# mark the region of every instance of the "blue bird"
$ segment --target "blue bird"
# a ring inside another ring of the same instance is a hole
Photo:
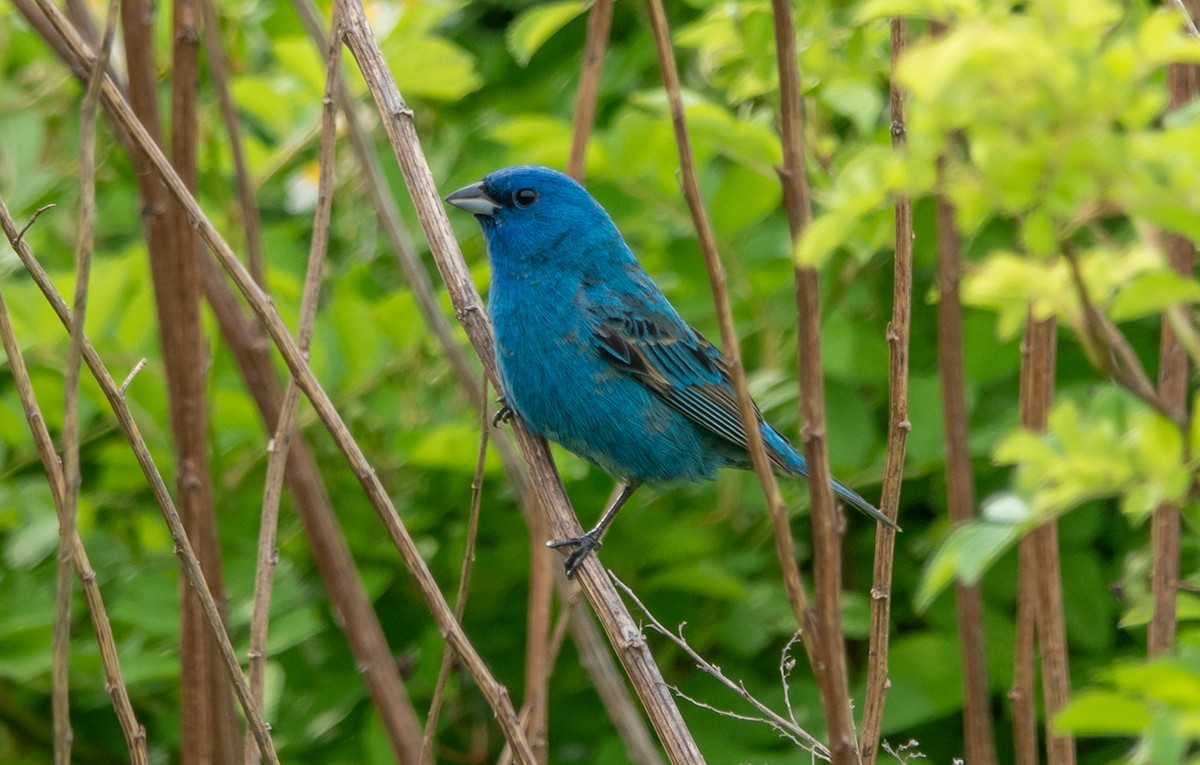
[[[646,482],[711,479],[723,467],[751,468],[747,442],[730,376],[721,352],[685,322],[636,259],[607,212],[580,184],[562,173],[540,166],[517,166],[500,170],[445,197],[447,202],[474,215],[485,235],[492,274],[489,305],[505,410],[498,417],[514,412],[531,432],[558,443],[607,471],[624,485],[595,527],[580,536],[551,541],[549,547],[574,547],[566,562],[568,577],[599,544],[607,527],[635,490]],[[771,463],[780,474],[807,476],[806,459],[758,413],[758,423]],[[834,479],[832,488],[838,497],[892,528],[895,524],[861,496]]]

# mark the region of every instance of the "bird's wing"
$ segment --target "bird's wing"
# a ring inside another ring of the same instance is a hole
[[[743,448],[748,445],[729,371],[719,351],[699,334],[680,321],[659,320],[629,313],[605,315],[592,334],[595,346],[602,356],[619,369],[632,376],[696,424]],[[787,467],[780,456],[767,444],[768,455],[779,467]],[[755,411],[758,422],[764,421],[756,405]]]

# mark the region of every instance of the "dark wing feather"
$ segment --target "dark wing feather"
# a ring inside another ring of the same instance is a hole
[[[617,367],[635,378],[694,423],[745,449],[747,441],[729,371],[719,351],[693,329],[665,326],[643,316],[609,316],[594,331],[593,337],[600,354]],[[782,469],[787,467],[774,449],[766,445],[771,460]],[[755,412],[759,424],[764,421],[756,405]]]

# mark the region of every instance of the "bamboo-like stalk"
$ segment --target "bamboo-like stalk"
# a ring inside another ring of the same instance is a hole
[[[911,198],[906,194],[897,194],[894,204],[894,281],[892,318],[886,330],[890,353],[889,374],[889,425],[884,477],[880,508],[893,522],[898,516],[907,435],[911,428],[908,413],[909,352],[912,290],[913,227]],[[867,686],[860,743],[864,764],[871,765],[876,761],[887,693],[891,592],[896,530],[880,525],[875,541]],[[904,91],[896,80],[897,66],[908,44],[907,22],[900,17],[891,20],[890,96],[892,145],[894,151],[904,153],[907,147]]]
[[[250,688],[257,705],[262,706],[266,648],[275,565],[277,559],[276,538],[279,508],[293,428],[293,421],[300,394],[295,378],[290,378],[287,384],[276,427],[270,443],[262,506],[256,565],[253,609],[247,657]],[[341,45],[331,45],[326,56],[327,72],[322,114],[318,188],[311,243],[302,296],[296,338],[297,345],[303,354],[308,355],[328,247],[335,173],[337,127],[337,92],[340,79]],[[408,748],[397,753],[401,761],[413,761],[419,752],[420,729],[409,730]],[[244,746],[243,761],[249,765],[259,765],[252,738],[247,736]],[[251,275],[262,286],[262,263],[255,275],[251,256]],[[335,29],[340,21],[335,7],[332,23]],[[216,44],[220,46],[219,36],[209,36]]]
[[[937,309],[937,340],[946,446],[947,509],[951,524],[957,526],[968,522],[974,518],[975,493],[969,448],[969,415],[966,398],[962,303],[960,297],[961,247],[955,206],[940,190],[936,202],[937,260],[936,282],[939,295]],[[957,582],[955,586],[956,617],[963,688],[963,727],[968,761],[982,765],[995,765],[996,759],[987,678],[982,599],[978,585]],[[1036,752],[1036,726],[1033,718],[1023,713],[1033,711],[1032,706],[1022,707],[1026,686],[1032,695],[1032,674],[1014,683],[1014,735],[1018,740],[1017,753],[1029,752],[1029,741]],[[1032,652],[1033,620],[1029,618],[1029,633],[1018,638],[1018,653],[1026,647]],[[939,183],[945,176],[946,158],[938,160]]]
[[[83,358],[105,395],[159,505],[172,537],[176,554],[182,564],[184,577],[195,591],[201,603],[206,620],[218,644],[221,657],[250,726],[254,731],[265,760],[274,765],[278,762],[269,733],[252,699],[225,630],[218,609],[175,505],[124,398],[123,392],[111,376],[86,336],[81,340]],[[0,224],[19,258],[66,328],[70,329],[72,322],[70,310],[21,236],[4,201],[0,197]],[[56,7],[43,2],[42,10],[73,48],[72,37],[79,41],[66,19]],[[110,100],[115,89],[106,77],[101,95]]]
[[[1180,517],[1178,504],[1164,503],[1155,510],[1151,523],[1152,572],[1151,577],[1154,607],[1147,635],[1148,651],[1151,656],[1169,653],[1174,647],[1177,626],[1176,612],[1180,567]],[[1168,316],[1163,314],[1159,357],[1158,392],[1166,404],[1176,407],[1180,420],[1187,420],[1188,355],[1171,326]],[[1200,90],[1200,71],[1193,65],[1175,63],[1168,67],[1169,108],[1178,109],[1189,103]],[[1182,274],[1191,275],[1194,266],[1195,246],[1193,242],[1177,234],[1166,233],[1164,237],[1165,248],[1172,267]]]
[[[208,454],[206,375],[201,374],[207,363],[201,319],[200,246],[186,212],[178,204],[169,204],[167,214],[171,245],[151,252],[150,265],[175,449],[175,485],[179,509],[205,576],[223,611],[224,591]],[[181,582],[182,617],[180,635],[182,736],[180,757],[182,765],[206,765],[212,761],[235,762],[240,738],[228,686],[219,664],[218,649],[209,638],[202,607],[192,590]],[[200,11],[199,0],[172,0],[171,124],[170,158],[189,191],[197,188]]]
[[[1021,542],[1022,553],[1019,577],[1031,579],[1029,588],[1018,588],[1022,595],[1032,595],[1039,654],[1041,659],[1048,759],[1050,765],[1073,765],[1075,758],[1073,737],[1055,732],[1052,723],[1053,717],[1066,703],[1069,692],[1069,683],[1056,522],[1052,519],[1031,532]],[[1021,425],[1029,430],[1044,431],[1053,398],[1056,348],[1056,323],[1054,319],[1036,320],[1031,310],[1027,318],[1021,373]]]

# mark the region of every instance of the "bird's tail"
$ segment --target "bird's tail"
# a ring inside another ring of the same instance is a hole
[[[782,435],[764,423],[763,432],[764,439],[773,452],[772,456],[778,466],[791,473],[806,477],[809,476],[806,460]],[[836,496],[877,521],[899,532],[899,526],[886,515],[860,495],[833,477],[832,488]]]
[[[836,479],[832,479],[832,487],[835,494],[840,498],[879,522],[897,531],[901,530],[899,526],[890,518],[860,495]]]

